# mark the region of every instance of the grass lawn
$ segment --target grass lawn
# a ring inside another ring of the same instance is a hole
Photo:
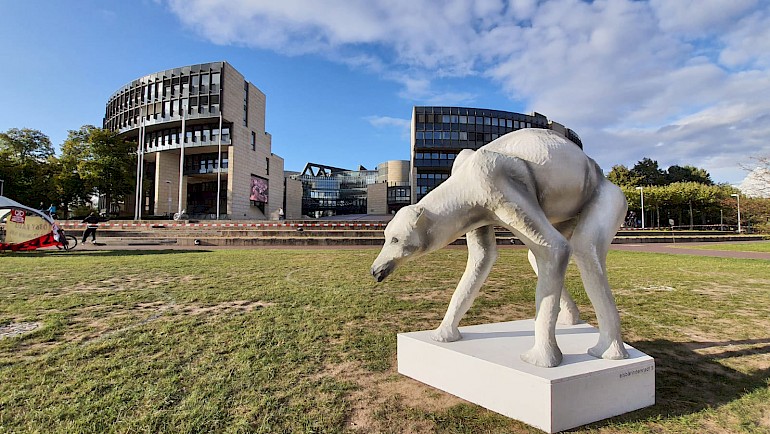
[[[706,245],[701,244],[692,246],[684,245],[681,244],[676,247],[706,250],[732,251],[753,252],[759,252],[770,253],[770,241],[754,241],[756,242],[736,243],[717,243]]]
[[[378,250],[254,250],[198,251],[88,251],[1,254],[0,327],[25,322],[40,324],[32,333],[0,339],[0,432],[154,432],[428,432],[481,433],[540,432],[396,374],[396,333],[437,327],[465,265],[465,250],[444,248],[418,264],[407,264],[386,281],[376,285],[367,271]],[[611,251],[608,264],[627,342],[657,359],[656,406],[584,427],[575,432],[769,432],[770,420],[770,261]],[[530,318],[534,315],[535,275],[529,270],[524,249],[503,249],[490,277],[462,325]],[[573,265],[566,282],[590,324],[597,324]]]

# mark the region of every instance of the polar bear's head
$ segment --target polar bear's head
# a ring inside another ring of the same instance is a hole
[[[429,243],[428,238],[429,218],[424,208],[418,204],[405,207],[398,211],[385,230],[385,243],[380,253],[371,267],[371,274],[379,283],[389,275],[404,261],[413,259],[427,253]]]

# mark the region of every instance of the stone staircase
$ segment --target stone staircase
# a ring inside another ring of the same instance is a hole
[[[99,239],[110,245],[141,246],[155,245],[182,246],[338,246],[378,246],[383,244],[386,221],[337,221],[297,220],[293,221],[208,221],[204,222],[188,221],[110,221],[101,224],[97,234]],[[631,230],[620,230],[612,243],[651,243],[745,241],[764,239],[762,235],[739,235],[732,232],[714,231],[679,231]],[[523,244],[512,233],[497,227],[496,236],[498,245]],[[66,232],[77,234],[85,228],[79,221],[63,221],[59,223]],[[465,238],[459,238],[454,244],[465,244]]]

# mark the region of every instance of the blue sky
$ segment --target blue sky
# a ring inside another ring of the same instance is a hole
[[[0,53],[3,103],[0,107],[0,131],[25,127],[41,130],[58,146],[70,131],[88,123],[100,126],[108,97],[123,84],[148,73],[195,63],[226,60],[267,95],[267,130],[273,136],[273,152],[284,158],[286,170],[301,170],[307,161],[350,168],[371,167],[389,159],[409,159],[408,126],[412,105],[456,105],[525,112],[537,111],[578,131],[588,152],[607,171],[615,164],[632,165],[645,156],[659,161],[660,165],[689,164],[708,169],[715,181],[737,183],[746,175],[739,164],[750,164],[750,156],[770,155],[770,6],[763,0],[732,0],[728,9],[722,0],[579,1],[425,0],[284,0],[280,2],[248,0],[83,0],[77,1],[29,0],[1,2]]]

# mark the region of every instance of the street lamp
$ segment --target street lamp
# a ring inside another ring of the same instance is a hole
[[[645,229],[644,207],[644,200],[643,187],[639,186],[635,189],[640,190],[641,200],[641,221],[642,229]]]
[[[737,199],[737,210],[738,214],[737,219],[738,217],[738,231],[739,235],[742,232],[741,227],[741,221],[740,202],[740,194],[731,194],[732,197],[736,197]]]

